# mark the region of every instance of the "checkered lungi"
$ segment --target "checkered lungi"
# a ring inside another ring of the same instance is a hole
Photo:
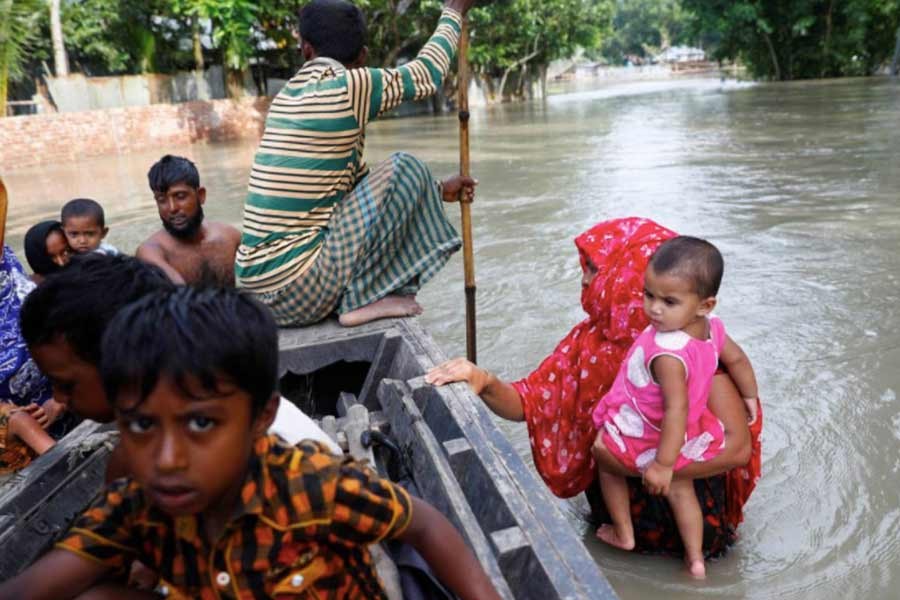
[[[372,303],[390,294],[413,294],[433,276],[461,246],[461,241],[445,215],[440,191],[427,166],[409,154],[397,153],[373,168],[338,205],[330,221],[327,235],[320,252],[311,268],[281,289],[256,296],[272,310],[279,326],[300,326],[320,321],[335,311],[342,314]]]

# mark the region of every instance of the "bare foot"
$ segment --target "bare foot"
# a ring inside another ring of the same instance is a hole
[[[620,535],[614,526],[609,524],[603,524],[596,530],[596,537],[602,541],[614,547],[627,551],[633,550],[635,546],[635,541],[633,536]]]
[[[705,569],[705,564],[703,558],[697,559],[687,559],[685,560],[689,575],[695,579],[705,579],[706,574]]]
[[[403,296],[397,295],[389,295],[373,303],[339,316],[339,323],[346,327],[356,326],[379,319],[394,317],[406,317],[422,314],[423,308],[418,304],[414,295]]]

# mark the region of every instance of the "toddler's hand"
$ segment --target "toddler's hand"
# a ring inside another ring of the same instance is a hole
[[[758,398],[744,398],[745,406],[747,410],[748,416],[748,424],[750,425],[754,424],[758,416]]]
[[[663,466],[654,460],[643,474],[643,484],[649,493],[655,495],[667,495],[673,476],[673,468]]]

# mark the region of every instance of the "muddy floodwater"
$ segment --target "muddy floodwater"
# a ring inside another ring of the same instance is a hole
[[[629,555],[598,546],[576,509],[569,510],[574,523],[622,598],[833,598],[900,598],[900,286],[900,84],[884,78],[769,85],[729,83],[716,79],[629,84],[551,96],[547,102],[475,111],[472,120],[473,169],[482,182],[473,208],[480,364],[510,379],[526,375],[583,316],[579,302],[579,266],[572,238],[599,220],[628,215],[649,216],[676,230],[709,238],[724,252],[726,271],[717,312],[754,362],[765,408],[763,480],[748,504],[738,543],[726,558],[711,564],[707,582],[688,582],[676,560]],[[56,213],[63,201],[76,196],[94,197],[106,207],[111,243],[128,252],[159,226],[144,174],[161,152],[184,153],[197,161],[208,192],[207,216],[238,224],[253,146],[244,144],[148,149],[147,153],[3,173],[11,198],[9,239],[19,253],[26,226]],[[426,158],[437,176],[452,173],[456,159],[456,119],[449,117],[383,121],[369,128],[367,158],[373,163],[399,148]],[[465,353],[462,260],[457,256],[422,293],[423,323],[449,355]],[[524,426],[503,425],[523,456],[530,454]]]

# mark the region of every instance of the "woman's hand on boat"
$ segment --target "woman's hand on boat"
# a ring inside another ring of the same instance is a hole
[[[466,381],[476,395],[480,395],[489,382],[490,373],[464,358],[454,358],[430,369],[425,376],[425,381],[432,385],[439,386],[455,382]]]
[[[455,202],[462,199],[465,203],[474,201],[474,188],[478,185],[478,181],[474,178],[460,175],[454,175],[442,181],[442,197],[445,202]]]

